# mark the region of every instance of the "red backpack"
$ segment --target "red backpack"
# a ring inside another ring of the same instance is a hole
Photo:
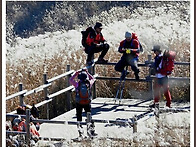
[[[172,72],[174,68],[174,61],[176,54],[176,52],[172,51],[168,51],[170,50],[166,51],[165,51],[163,55],[162,62],[162,67],[160,71],[161,74],[166,75],[170,75]]]

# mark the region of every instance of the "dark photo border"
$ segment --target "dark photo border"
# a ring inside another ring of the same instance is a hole
[[[1,35],[1,39],[0,43],[1,49],[0,57],[1,61],[1,66],[0,67],[1,73],[0,76],[1,74],[1,79],[0,90],[1,96],[0,105],[2,106],[2,48],[3,50],[2,45],[2,37],[3,39],[2,34],[2,22],[0,25],[1,27],[0,33]],[[0,1],[0,5],[1,5],[0,9],[1,11],[0,10],[1,16],[0,14],[1,23],[2,21],[2,1]],[[1,134],[0,132],[1,136],[1,138],[0,141],[2,145],[2,134],[3,136],[2,131],[2,127],[1,128],[1,132],[0,130]],[[0,114],[1,126],[2,126],[2,115],[1,116]],[[2,114],[2,107],[1,108],[0,110],[1,114]]]

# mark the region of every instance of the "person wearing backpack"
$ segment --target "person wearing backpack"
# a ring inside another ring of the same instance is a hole
[[[81,126],[82,116],[82,110],[84,109],[87,115],[87,112],[90,112],[91,114],[91,101],[92,97],[91,92],[91,88],[95,81],[94,77],[89,73],[87,69],[82,69],[84,70],[75,72],[73,76],[69,80],[71,84],[75,87],[76,91],[76,100],[75,98],[76,104],[76,110],[77,122],[77,126],[80,138],[81,136],[82,138],[84,134],[82,124]],[[87,124],[87,126],[91,127],[91,135],[96,135],[94,128],[94,122],[89,123],[91,124]],[[76,81],[76,77],[77,77],[79,81]]]
[[[155,74],[155,78],[156,76],[154,83],[154,103],[151,105],[149,106],[154,109],[156,104],[159,105],[160,96],[161,92],[161,88],[163,89],[163,93],[165,97],[167,102],[166,101],[166,106],[170,108],[171,106],[171,95],[169,90],[168,77],[167,75],[171,74],[171,72],[173,69],[173,64],[175,63],[168,63],[171,65],[163,66],[166,63],[164,62],[168,62],[168,58],[166,61],[165,56],[166,51],[163,55],[159,45],[155,45],[152,50],[154,52],[155,56],[154,61],[155,61],[153,65],[152,64],[152,68],[154,68]],[[168,70],[168,66],[170,68],[171,66],[171,69]],[[173,60],[172,62],[174,62]]]
[[[119,52],[123,54],[120,60],[115,66],[115,70],[122,73],[121,77],[124,79],[128,73],[129,72],[126,72],[124,68],[129,65],[130,65],[133,71],[134,71],[136,81],[137,80],[139,80],[139,76],[138,61],[139,54],[142,50],[143,51],[141,44],[139,42],[137,35],[134,33],[126,32],[125,34],[125,38],[124,40],[120,42],[120,47],[119,45],[118,52]]]
[[[109,49],[109,45],[107,44],[105,39],[104,38],[102,32],[101,34],[102,28],[102,24],[98,22],[97,22],[94,27],[95,28],[90,27],[85,30],[87,31],[82,31],[82,36],[83,34],[82,40],[82,44],[85,48],[85,53],[87,54],[87,58],[86,63],[88,66],[93,64],[93,59],[94,53],[102,52],[101,53],[99,57],[97,62],[95,63],[107,63],[108,61],[109,60],[105,60],[104,57],[107,53]]]

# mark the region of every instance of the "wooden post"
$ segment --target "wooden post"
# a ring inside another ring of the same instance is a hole
[[[134,115],[133,120],[133,133],[138,133],[137,132],[137,115]],[[136,147],[137,146],[138,146],[137,136],[134,134],[133,137],[133,141]]]
[[[93,96],[92,100],[93,99],[97,98],[96,97],[96,81],[95,81],[92,88]],[[93,75],[95,75],[95,64],[93,67]]]
[[[48,84],[47,79],[47,75],[46,71],[43,75],[43,84]],[[44,96],[45,100],[48,100],[48,92],[47,88],[48,87],[44,88]],[[49,119],[49,103],[47,103],[46,106],[46,116],[47,114],[46,118]]]
[[[91,116],[91,112],[87,112],[87,122],[86,120],[87,123],[91,122],[92,118]]]
[[[137,115],[134,115],[133,120],[133,133],[136,133],[137,131]]]
[[[159,109],[159,103],[155,103],[155,115],[158,119],[159,117],[159,112],[160,114]]]
[[[159,112],[159,103],[155,103],[155,110],[154,114],[155,114],[156,125],[156,129],[154,131],[155,135],[155,139],[153,140],[155,140],[155,144],[158,144],[159,140],[158,139],[160,136],[160,129],[159,131],[160,127]]]
[[[150,55],[148,55],[148,62],[151,62],[152,58],[152,56]]]
[[[27,109],[26,112],[26,141],[28,146],[30,146],[30,109]]]
[[[70,102],[71,96],[71,92],[69,91],[67,91],[67,110],[71,110],[71,100]],[[69,74],[67,77],[67,87],[71,86],[70,85],[70,84],[69,80],[71,76]],[[67,72],[70,71],[70,65],[67,65]]]
[[[148,85],[150,93],[151,92],[150,96],[154,101],[154,96],[153,85],[153,81],[151,77],[151,70],[149,66],[149,80]],[[148,63],[150,63],[152,59],[151,55],[148,55]]]
[[[24,98],[23,94],[22,93],[19,97],[20,101],[20,106],[23,106],[24,104],[23,98]],[[23,90],[23,86],[21,82],[19,85],[19,91],[22,91]]]

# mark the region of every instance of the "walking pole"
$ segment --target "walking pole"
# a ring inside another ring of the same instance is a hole
[[[121,89],[120,98],[119,98],[121,102],[122,95],[124,88],[125,83],[125,79],[126,78],[122,79],[122,75],[121,75],[119,83],[119,86],[116,94],[115,101],[115,103],[118,97],[119,92]],[[126,76],[128,68],[128,66],[126,66],[125,75]]]
[[[119,104],[120,104],[122,97],[125,84],[125,80],[128,68],[128,66],[126,66],[125,75],[125,77],[122,82],[123,85],[122,86],[121,91]]]

